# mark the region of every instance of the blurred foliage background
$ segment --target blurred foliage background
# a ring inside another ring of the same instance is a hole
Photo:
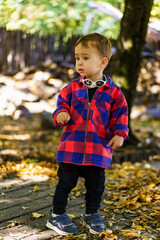
[[[88,8],[88,0],[83,0],[79,1],[75,0],[36,0],[38,1],[30,0],[0,0],[0,27],[6,27],[7,30],[21,30],[27,33],[34,34],[38,34],[41,36],[45,36],[51,34],[62,34],[65,36],[64,40],[66,40],[74,34],[81,35],[87,15],[93,11],[93,9]],[[101,27],[111,20],[112,17],[106,15],[102,13],[98,12],[93,20],[90,29],[90,33]],[[120,27],[120,21],[118,21],[114,24],[111,27],[103,32],[103,34],[107,34],[108,38],[117,39],[119,33]],[[151,16],[150,21],[152,22],[160,18],[159,10],[160,10],[160,0],[154,0],[154,4],[151,12]],[[103,3],[107,2],[122,12],[124,11],[125,1],[123,0],[115,0],[101,1],[97,0],[96,3]]]

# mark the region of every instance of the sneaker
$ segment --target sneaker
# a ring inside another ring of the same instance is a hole
[[[106,230],[106,228],[104,224],[102,219],[101,218],[98,213],[90,213],[92,214],[85,215],[84,219],[84,223],[87,228],[89,228],[89,231],[93,234],[98,234],[102,232],[104,231],[102,230]]]
[[[54,230],[55,231],[60,235],[76,234],[78,233],[78,229],[72,222],[68,215],[66,214],[65,213],[58,216],[51,216],[53,215],[52,213],[52,209],[51,211],[49,221],[48,220],[46,226],[50,229]]]

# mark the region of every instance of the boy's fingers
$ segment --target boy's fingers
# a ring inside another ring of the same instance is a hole
[[[60,124],[64,122],[64,118],[62,116],[58,116],[57,119],[57,123],[61,123]]]
[[[111,146],[112,150],[114,150],[118,147],[114,144]]]
[[[111,139],[108,144],[107,145],[107,146],[111,146],[113,143],[113,141]]]
[[[116,148],[115,144],[113,140],[110,140],[110,141],[107,146],[108,146],[112,147],[110,148],[114,150]]]

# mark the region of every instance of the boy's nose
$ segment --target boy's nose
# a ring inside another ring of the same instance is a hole
[[[84,64],[82,63],[84,62],[80,59],[78,63],[80,65]]]

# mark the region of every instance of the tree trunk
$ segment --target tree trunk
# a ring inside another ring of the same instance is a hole
[[[135,96],[138,77],[142,55],[142,51],[144,46],[146,33],[150,15],[150,12],[153,4],[153,0],[125,0],[125,9],[123,17],[121,23],[121,29],[117,44],[117,50],[114,63],[113,70],[113,79],[115,82],[119,82],[123,92],[124,92],[126,99],[128,103],[129,113],[129,124],[131,138],[133,136],[130,124],[130,116],[131,110]]]

